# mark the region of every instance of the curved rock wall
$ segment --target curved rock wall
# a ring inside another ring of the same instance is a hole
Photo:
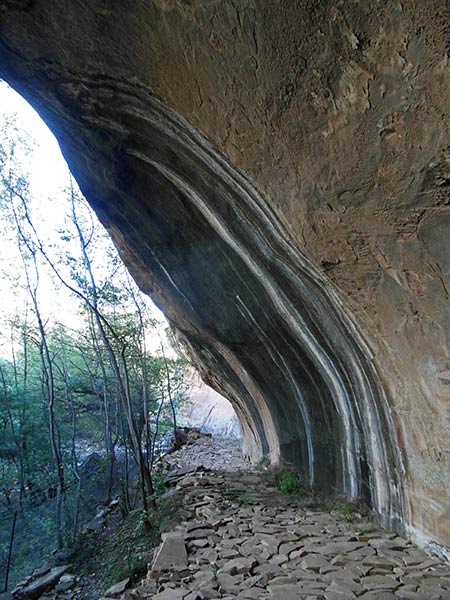
[[[185,342],[206,380],[232,399],[241,421],[249,456],[265,454],[295,463],[315,486],[364,496],[389,523],[404,521],[416,534],[450,543],[449,295],[450,279],[449,29],[450,15],[447,1],[348,1],[245,0],[216,3],[177,0],[76,2],[50,0],[11,2],[0,0],[0,73],[34,104],[55,132],[81,188],[109,230],[139,284],[155,298]]]

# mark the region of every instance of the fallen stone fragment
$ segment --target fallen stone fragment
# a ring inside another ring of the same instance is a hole
[[[60,579],[58,583],[55,588],[55,591],[58,593],[64,592],[74,587],[77,582],[77,579],[75,575],[71,574],[64,574]]]
[[[185,589],[167,589],[157,594],[152,597],[152,600],[183,600],[189,592]]]
[[[395,597],[399,600],[423,600],[424,597],[422,593],[419,593],[416,591],[400,588],[395,592]]]
[[[331,592],[342,593],[350,593],[354,595],[360,595],[364,590],[360,583],[354,581],[349,578],[342,578],[336,577],[327,589],[327,590]]]
[[[303,548],[303,543],[300,541],[294,541],[290,542],[283,542],[278,549],[280,554],[285,554],[289,556],[293,551],[296,551],[302,548]]]
[[[327,600],[355,600],[356,596],[353,592],[349,591],[341,590],[334,590],[326,589],[324,595],[326,599]]]
[[[398,600],[396,596],[392,592],[388,591],[376,590],[378,591],[370,591],[366,592],[357,598],[359,600]],[[424,598],[423,598],[420,600],[429,600]]]
[[[193,591],[194,592],[189,592],[184,598],[184,600],[205,600],[205,598],[203,594],[201,592]]]
[[[291,585],[296,584],[297,580],[294,576],[282,576],[276,577],[270,580],[270,584],[271,588],[272,588],[277,585]]]
[[[292,551],[289,555],[289,560],[294,562],[295,561],[306,556],[307,554],[307,552],[303,549],[305,548],[300,548],[300,549]]]
[[[363,558],[362,563],[373,568],[378,568],[376,567],[387,569],[392,569],[396,566],[400,566],[396,560],[390,557],[383,557],[378,555],[376,556],[372,556]]]
[[[251,558],[237,558],[228,561],[219,569],[218,573],[222,573],[231,575],[242,574],[248,574],[252,569],[258,565],[258,560]]]
[[[188,541],[196,539],[203,539],[214,534],[215,534],[215,530],[210,528],[203,527],[201,528],[197,528],[188,532],[184,538]]]
[[[299,600],[301,597],[299,593],[299,588],[295,585],[280,585],[273,588],[269,588],[270,593],[269,600]]]
[[[64,573],[69,569],[70,565],[65,565],[60,567],[55,567],[46,574],[38,578],[33,580],[19,591],[14,594],[16,598],[33,599],[39,598],[41,596],[47,591],[53,588],[58,582]]]
[[[229,548],[230,549],[225,548],[224,550],[220,551],[220,558],[225,560],[229,560],[237,558],[242,555],[235,549]]]
[[[174,489],[170,489],[159,497],[158,501],[160,502],[163,501],[171,500],[175,498],[180,496],[180,494]]]
[[[268,597],[268,593],[266,592],[260,588],[250,588],[252,589],[245,590],[239,593],[237,597],[238,599],[243,600],[261,600]]]
[[[208,539],[195,539],[189,542],[189,546],[195,548],[204,548],[210,545]]]
[[[288,562],[289,560],[288,556],[284,554],[278,554],[268,558],[269,562],[275,565],[280,565],[280,566]]]
[[[317,572],[319,572],[320,568],[325,566],[330,563],[322,556],[317,554],[311,554],[306,557],[301,561],[300,566],[301,568],[306,569]]]
[[[395,577],[387,575],[385,576],[381,575],[369,575],[361,578],[360,582],[362,586],[368,590],[394,590],[399,587],[400,583]]]
[[[241,589],[241,585],[244,579],[242,575],[231,575],[227,573],[222,573],[218,572],[217,577],[217,581],[219,585],[219,589],[221,593],[230,594],[238,594]]]
[[[112,596],[110,597],[118,596],[124,592],[128,585],[130,581],[130,577],[125,579],[119,582],[110,587],[105,593],[106,596]]]
[[[162,542],[154,558],[151,569],[151,573],[155,574],[161,571],[167,570],[177,566],[187,566],[188,560],[185,542],[185,535],[183,532],[173,531],[173,532],[162,533]]]

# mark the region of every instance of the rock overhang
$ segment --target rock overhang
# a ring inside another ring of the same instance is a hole
[[[363,495],[389,523],[400,521],[445,542],[450,538],[444,518],[450,502],[446,479],[438,481],[440,471],[448,472],[448,456],[442,447],[448,435],[446,421],[433,422],[433,414],[445,415],[445,390],[435,382],[426,390],[434,369],[448,370],[448,340],[443,332],[449,318],[445,258],[446,242],[434,235],[448,216],[445,141],[449,128],[441,93],[450,88],[445,62],[445,2],[436,2],[432,12],[418,2],[383,2],[375,19],[374,2],[350,3],[340,13],[336,3],[281,2],[278,8],[293,22],[275,16],[273,3],[243,3],[237,7],[209,7],[195,3],[160,2],[138,3],[132,10],[119,3],[115,15],[100,1],[87,8],[49,1],[22,5],[3,3],[0,15],[2,74],[37,107],[53,128],[81,188],[104,222],[141,287],[152,294],[190,350],[205,377],[234,401],[243,426],[249,455],[292,461],[316,486],[336,489],[352,497]],[[432,512],[426,499],[435,496]]]

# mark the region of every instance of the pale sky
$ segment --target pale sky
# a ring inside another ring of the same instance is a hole
[[[38,149],[28,167],[31,177],[33,195],[52,195],[68,184],[68,167],[62,155],[58,144],[52,133],[34,109],[16,92],[0,79],[0,114],[18,114],[20,123],[23,127],[37,143]]]
[[[33,108],[18,94],[5,83],[0,80],[0,121],[17,113],[19,126],[36,142],[36,149],[31,156],[21,157],[21,163],[29,174],[32,217],[41,235],[50,243],[53,239],[57,244],[59,237],[56,230],[64,228],[64,217],[68,209],[68,203],[61,201],[61,195],[69,183],[69,170],[54,136]],[[6,271],[11,278],[21,273],[17,266],[17,250],[13,241],[7,239],[10,232],[4,229],[0,233],[0,305],[0,323],[9,317],[24,300],[22,293],[12,291],[11,282],[1,274]],[[61,322],[70,327],[77,328],[77,302],[71,298],[70,293],[64,288],[55,291],[54,279],[44,275],[41,279],[39,289],[41,299],[45,301],[46,317]],[[1,338],[6,328],[0,328],[0,355],[7,355],[7,340]],[[163,314],[153,305],[152,315],[159,320],[164,320]],[[148,345],[155,352],[158,348],[160,340],[156,339]],[[163,322],[161,331],[167,324]]]

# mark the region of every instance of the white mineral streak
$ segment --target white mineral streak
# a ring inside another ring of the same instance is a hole
[[[210,208],[197,192],[186,182],[170,169],[154,160],[139,153],[139,157],[157,169],[169,180],[187,195],[195,204],[215,230],[249,267],[250,271],[257,275],[279,313],[293,330],[297,332],[305,347],[309,349],[310,356],[319,364],[320,372],[327,376],[331,388],[334,392],[334,399],[337,404],[338,411],[345,424],[346,438],[346,467],[343,471],[348,473],[348,489],[343,490],[354,498],[358,497],[360,492],[358,476],[357,458],[359,453],[355,447],[354,432],[356,428],[347,394],[338,374],[332,362],[325,354],[312,335],[304,321],[296,310],[289,302],[281,290],[272,281],[266,273],[253,261],[251,257],[233,236],[227,226]],[[272,433],[271,429],[266,429],[267,436]],[[137,156],[137,152],[133,151],[133,155]],[[263,406],[268,410],[264,401]],[[305,422],[305,430],[307,426]]]
[[[355,324],[346,312],[340,299],[329,283],[300,251],[293,246],[281,223],[246,179],[233,168],[183,119],[169,110],[160,102],[149,96],[149,104],[144,111],[128,105],[124,110],[162,132],[190,151],[195,147],[196,159],[224,185],[229,186],[242,203],[247,205],[266,225],[265,234],[272,236],[291,260],[291,265],[284,261],[269,241],[262,238],[257,229],[253,227],[253,239],[264,256],[289,277],[299,289],[306,291],[304,277],[312,283],[318,295],[326,300],[325,306],[337,307],[336,318],[347,335],[351,336],[367,360],[367,369],[371,369],[376,382],[376,373],[370,362],[373,356]],[[348,395],[347,388],[332,361],[307,326],[304,320],[277,284],[270,278],[267,270],[257,263],[232,232],[231,228],[208,204],[208,198],[172,169],[139,150],[128,148],[128,153],[154,167],[188,197],[201,212],[217,233],[237,254],[260,280],[277,311],[296,335],[318,368],[330,391],[337,411],[344,423],[345,438],[345,450],[343,455],[344,489],[351,497],[357,497],[360,493],[358,460],[361,446],[352,403]],[[347,354],[344,358],[347,363],[347,371],[351,372],[358,385],[356,406],[364,432],[370,470],[374,509],[393,518],[400,515],[391,514],[391,493],[398,493],[396,511],[403,511],[404,505],[401,490],[392,489],[393,483],[387,476],[389,471],[375,398],[367,375],[356,356]],[[255,396],[269,441],[271,453],[279,455],[279,445],[269,411],[259,389]],[[394,443],[396,468],[403,470],[389,407],[381,386],[377,386],[376,392],[380,399],[391,439]],[[314,477],[314,456],[312,447],[310,425],[298,386],[295,393],[304,419],[308,442],[310,477]],[[256,387],[245,372],[240,373],[249,389]],[[243,216],[241,228],[246,224]],[[236,361],[231,361],[236,371]],[[293,272],[294,265],[298,273]]]

